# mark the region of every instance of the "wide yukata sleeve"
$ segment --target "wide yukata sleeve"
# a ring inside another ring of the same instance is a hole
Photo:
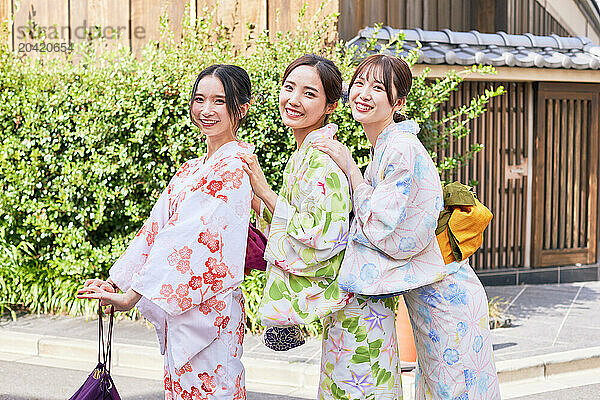
[[[289,272],[299,275],[315,276],[315,268],[319,268],[322,262],[330,259],[345,249],[349,227],[349,212],[351,205],[348,183],[343,173],[331,158],[318,150],[310,149],[298,173],[299,178],[297,184],[290,188],[291,196],[297,196],[300,192],[302,199],[299,206],[295,206],[283,196],[279,197],[274,215],[286,221],[285,237],[293,254],[287,254],[287,258],[291,260],[298,258],[302,260],[301,265],[305,266],[306,270],[290,270]],[[338,271],[332,271],[327,275],[334,277]]]
[[[315,149],[309,148],[299,164],[292,163],[284,176],[284,185],[278,199],[272,220],[270,233],[264,257],[268,262],[265,287],[259,311],[262,321],[266,326],[307,324],[320,319],[343,307],[349,300],[349,294],[340,290],[337,280],[349,230],[349,212],[351,205],[348,184],[343,173],[330,157]]]
[[[126,250],[115,263],[111,268],[109,273],[111,279],[122,291],[126,291],[131,288],[132,279],[135,274],[140,271],[145,263],[149,253],[155,242],[156,237],[169,221],[170,213],[170,204],[174,201],[170,195],[173,188],[173,182],[179,174],[189,168],[189,164],[185,162],[158,198],[151,211],[149,216],[129,244]]]
[[[434,235],[436,224],[426,223],[417,223],[411,218],[411,214],[416,210],[421,213],[430,214],[431,221],[437,221],[436,206],[435,202],[414,205],[411,201],[411,190],[414,186],[414,180],[420,178],[424,168],[430,168],[434,163],[427,163],[422,153],[415,142],[418,139],[406,136],[395,138],[392,143],[387,144],[378,166],[374,169],[373,174],[379,174],[382,178],[374,187],[368,183],[361,183],[355,190],[353,196],[357,227],[355,241],[358,246],[374,247],[394,259],[401,260],[409,258],[417,254],[427,247]]]
[[[251,190],[247,175],[243,173],[241,160],[232,157],[204,176],[186,193],[185,199],[178,204],[176,209],[177,219],[172,219],[157,233],[144,265],[132,278],[132,288],[157,305],[171,316],[179,315],[195,307],[199,307],[203,312],[216,305],[209,300],[215,296],[235,289],[243,279],[243,273],[250,207]]]

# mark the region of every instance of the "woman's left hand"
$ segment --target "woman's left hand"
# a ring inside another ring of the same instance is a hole
[[[84,299],[99,299],[102,306],[113,306],[116,311],[128,311],[133,308],[142,297],[140,294],[131,289],[124,293],[116,293],[105,290],[101,287],[95,286],[88,286],[78,290],[77,298]]]

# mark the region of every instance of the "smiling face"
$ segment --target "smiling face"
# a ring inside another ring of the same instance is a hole
[[[224,87],[220,80],[216,76],[208,75],[200,80],[193,98],[191,108],[192,120],[195,125],[199,127],[202,133],[209,137],[221,135],[229,135],[234,136],[234,124],[227,108]]]
[[[383,80],[383,76],[381,67],[375,66],[364,70],[355,80],[349,91],[349,101],[354,119],[363,124],[370,124],[381,123],[386,125],[393,122],[394,112],[400,109],[404,103],[405,99],[395,100],[393,105],[390,103]]]
[[[291,71],[283,83],[279,96],[279,108],[281,117],[284,124],[292,129],[295,133],[301,131],[307,134],[323,125],[326,115],[332,113],[338,103],[328,105],[322,81],[315,67],[305,65],[301,65]]]

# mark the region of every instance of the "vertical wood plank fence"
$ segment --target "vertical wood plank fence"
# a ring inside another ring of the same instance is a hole
[[[189,2],[190,18],[195,19],[207,8],[215,11],[216,19],[230,27],[235,43],[241,44],[249,33],[248,24],[258,31],[267,29],[271,32],[295,30],[300,9],[305,2],[308,8],[308,15],[313,15],[323,0],[86,0],[0,0],[0,20],[14,17],[14,28],[9,39],[13,48],[32,40],[25,34],[27,27],[32,24],[50,29],[54,25],[58,30],[58,37],[49,39],[59,42],[78,42],[86,39],[84,29],[100,28],[101,33],[113,43],[128,46],[136,55],[149,40],[159,40],[159,18],[165,11],[171,22],[171,27],[178,36],[181,32],[181,22],[185,8]],[[323,11],[326,16],[337,11],[339,15],[337,30],[340,38],[348,40],[355,36],[360,29],[379,23],[397,28],[420,28],[426,30],[450,29],[456,31],[466,31],[476,28],[477,19],[473,14],[481,5],[474,0],[330,0]],[[565,36],[570,35],[544,8],[537,0],[505,0],[506,20],[500,28],[508,33],[520,33],[529,32],[541,35],[557,34]]]
[[[468,183],[474,179],[478,183],[474,188],[481,202],[491,210],[494,217],[484,236],[484,243],[471,259],[473,267],[478,270],[491,270],[509,267],[522,267],[528,265],[526,246],[527,240],[527,218],[528,144],[530,132],[528,126],[529,104],[528,100],[532,85],[524,82],[491,82],[464,81],[435,115],[438,118],[456,108],[466,104],[474,97],[492,86],[503,85],[508,93],[491,99],[486,113],[470,123],[471,134],[462,139],[452,142],[449,147],[438,151],[438,157],[442,158],[457,153],[465,154],[472,145],[483,144],[483,149],[448,179]]]

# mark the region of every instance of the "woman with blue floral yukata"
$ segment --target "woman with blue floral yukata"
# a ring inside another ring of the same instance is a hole
[[[443,206],[441,183],[436,167],[418,138],[419,126],[413,121],[404,119],[399,112],[405,104],[413,80],[409,65],[399,58],[386,55],[373,55],[362,61],[355,72],[349,86],[349,99],[354,119],[361,123],[371,146],[371,160],[364,175],[351,159],[349,149],[333,139],[323,139],[312,143],[314,147],[330,155],[347,175],[351,183],[355,216],[351,228],[349,241],[340,272],[339,283],[342,288],[361,296],[391,297],[403,293],[411,320],[417,349],[418,365],[416,380],[416,398],[446,400],[500,399],[489,329],[487,296],[478,278],[466,260],[445,265],[435,234],[438,218]],[[333,373],[357,362],[350,352],[334,362]],[[378,375],[371,377],[370,383],[380,382]],[[383,358],[384,347],[379,352]]]
[[[207,150],[205,156],[187,161],[180,167],[154,205],[147,220],[135,236],[124,253],[110,269],[110,278],[106,281],[98,279],[87,280],[78,297],[100,299],[103,305],[111,305],[118,311],[127,311],[135,306],[155,327],[164,361],[164,378],[165,400],[246,400],[244,368],[241,361],[245,328],[244,301],[240,287],[244,277],[244,265],[252,195],[250,183],[242,168],[242,156],[253,152],[254,146],[237,140],[236,132],[250,108],[251,84],[247,71],[235,65],[212,65],[198,75],[192,90],[189,113],[192,121],[206,138]]]

